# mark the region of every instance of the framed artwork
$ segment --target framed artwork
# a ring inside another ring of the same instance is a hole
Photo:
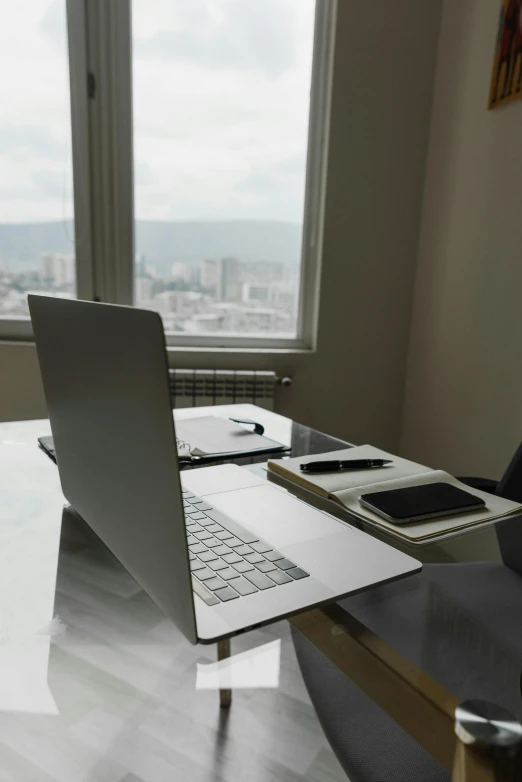
[[[489,97],[489,108],[493,109],[522,97],[522,0],[502,0],[499,25]]]

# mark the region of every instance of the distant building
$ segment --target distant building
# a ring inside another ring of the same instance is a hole
[[[274,331],[274,323],[277,316],[277,312],[270,308],[258,308],[254,309],[245,309],[243,312],[244,323],[243,328],[246,332],[269,332]]]
[[[254,303],[267,304],[270,302],[271,294],[271,286],[266,284],[261,284],[249,282],[242,285],[242,301],[246,303]]]
[[[218,274],[217,297],[222,301],[239,301],[241,293],[240,274],[240,263],[238,259],[230,257],[220,259],[218,266]]]
[[[283,280],[286,272],[285,265],[279,262],[263,261],[256,261],[243,264],[245,276],[245,281],[251,281],[261,283],[277,282]]]
[[[215,291],[217,289],[218,279],[218,261],[214,260],[203,260],[200,265],[200,283],[202,288]]]
[[[62,256],[59,263],[59,269],[57,277],[59,281],[61,276],[61,284],[69,285],[74,284],[76,275],[75,262],[75,258],[72,254],[68,256]]]
[[[196,333],[217,333],[222,330],[225,317],[223,314],[217,313],[216,314],[209,313],[205,314],[199,314],[195,315],[185,323],[185,328],[187,332]]]
[[[203,294],[195,291],[181,291],[171,290],[158,293],[153,299],[155,308],[164,315],[175,314],[178,320],[186,318],[190,318],[204,310],[205,306]]]
[[[73,255],[51,254],[42,254],[40,261],[40,279],[48,284],[51,283],[56,286],[74,285],[75,277],[75,259]]]
[[[40,278],[44,281],[50,281],[54,279],[54,255],[48,254],[43,254],[40,259]]]
[[[165,291],[156,295],[154,300],[159,311],[166,313],[176,313],[178,309],[179,295],[177,292],[171,291]]]
[[[196,264],[191,264],[189,268],[190,269],[188,281],[192,286],[199,288],[201,285],[200,278],[201,272],[199,266]]]
[[[177,262],[173,264],[171,271],[171,276],[176,280],[180,280],[184,282],[192,282],[194,279],[194,270],[192,265],[184,263]]]
[[[135,255],[135,268],[137,277],[141,277],[146,276],[146,257],[140,253]]]
[[[137,277],[135,284],[136,290],[136,297],[138,302],[142,302],[149,301],[152,296],[152,291],[154,282],[152,279],[144,277]]]
[[[284,283],[282,284],[277,284],[273,286],[271,301],[276,308],[281,309],[293,314],[296,311],[298,299],[298,286],[294,285],[290,286]]]

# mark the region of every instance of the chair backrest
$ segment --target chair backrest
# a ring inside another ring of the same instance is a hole
[[[495,493],[497,495],[513,501],[522,503],[522,443],[521,443],[511,460],[502,478],[498,484]]]
[[[495,528],[503,562],[508,567],[522,575],[522,517],[518,517],[497,523]],[[522,443],[516,451],[496,489],[495,494],[522,504]]]

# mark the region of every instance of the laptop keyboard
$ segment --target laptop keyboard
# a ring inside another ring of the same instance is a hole
[[[308,573],[264,541],[186,489],[183,489],[183,501],[193,587],[194,592],[209,606],[215,605],[308,577]]]

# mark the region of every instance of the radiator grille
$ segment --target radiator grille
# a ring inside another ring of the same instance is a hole
[[[176,369],[169,371],[172,402],[175,408],[242,403],[252,403],[270,410],[274,410],[274,397],[277,378],[275,372],[269,371],[198,370]]]

